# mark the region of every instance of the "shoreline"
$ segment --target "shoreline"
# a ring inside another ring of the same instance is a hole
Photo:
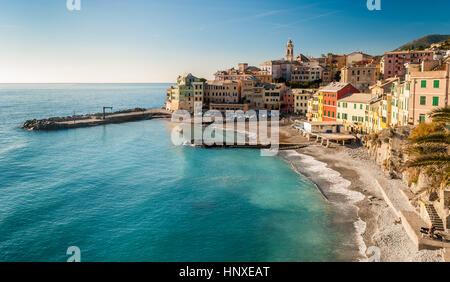
[[[279,156],[290,163],[295,172],[309,179],[316,187],[328,204],[333,207],[333,216],[332,220],[335,224],[335,226],[343,236],[340,243],[337,247],[338,251],[338,261],[363,261],[367,259],[366,252],[367,247],[362,235],[366,230],[366,224],[359,216],[359,207],[355,204],[364,198],[364,194],[348,189],[353,183],[336,170],[330,168],[328,164],[317,159],[312,155],[299,152],[301,150],[292,150],[290,151],[280,152]]]
[[[439,251],[425,250],[417,251],[413,243],[408,236],[402,224],[393,223],[397,218],[394,212],[384,200],[375,183],[376,179],[381,179],[389,185],[405,185],[399,180],[392,180],[387,178],[382,171],[370,158],[364,148],[353,149],[334,146],[330,148],[312,146],[295,151],[301,155],[309,156],[315,160],[324,164],[327,168],[336,172],[342,178],[348,181],[349,185],[344,189],[358,193],[363,197],[352,202],[339,197],[331,198],[330,202],[337,205],[356,206],[356,220],[354,220],[354,234],[360,239],[355,241],[359,244],[361,257],[354,257],[358,261],[366,261],[372,254],[366,252],[372,246],[379,248],[382,262],[442,262],[443,259]],[[323,181],[320,185],[327,186],[327,182]]]
[[[441,252],[433,250],[418,250],[402,225],[393,223],[398,217],[384,199],[379,189],[375,184],[379,181],[396,189],[405,188],[405,184],[401,180],[389,179],[370,157],[366,149],[362,147],[353,148],[339,145],[332,143],[328,148],[316,143],[309,141],[288,123],[280,124],[280,143],[306,144],[303,148],[279,151],[277,156],[290,163],[292,170],[306,177],[314,184],[327,202],[334,207],[336,212],[333,217],[337,229],[343,236],[343,242],[337,247],[338,261],[353,261],[358,262],[373,261],[379,249],[379,262],[442,262],[443,258]]]
[[[318,191],[325,195],[329,203],[335,206],[337,212],[334,219],[344,232],[349,232],[351,238],[343,243],[346,246],[342,249],[343,261],[369,261],[374,255],[372,246],[378,248],[380,252],[380,262],[443,262],[442,252],[435,250],[424,250],[418,251],[416,246],[408,235],[403,225],[393,223],[398,217],[385,200],[376,183],[381,182],[391,188],[398,189],[409,189],[401,180],[388,178],[383,171],[369,155],[366,149],[362,147],[350,147],[333,144],[328,148],[313,142],[310,142],[288,123],[280,125],[280,142],[305,143],[310,145],[290,152],[295,156],[288,157],[288,151],[280,152],[279,156],[291,163],[293,170],[309,179],[318,186]]]

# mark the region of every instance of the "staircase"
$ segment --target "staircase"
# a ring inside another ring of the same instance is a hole
[[[442,219],[441,219],[437,213],[437,212],[432,204],[425,204],[426,210],[432,223],[435,227],[437,231],[445,231]]]

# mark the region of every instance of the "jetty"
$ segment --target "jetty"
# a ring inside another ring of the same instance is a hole
[[[206,149],[270,149],[274,147],[278,147],[280,151],[281,150],[294,150],[304,148],[308,146],[308,144],[296,144],[290,143],[268,144],[251,144],[248,143],[244,144],[215,144],[209,145],[203,144],[199,146]]]
[[[138,108],[110,113],[105,113],[105,106],[102,113],[69,116],[63,117],[55,117],[39,120],[35,119],[26,121],[20,128],[33,131],[45,131],[62,130],[80,128],[98,126],[102,125],[122,123],[136,121],[155,119],[167,119],[171,117],[171,112],[163,109],[150,109]]]

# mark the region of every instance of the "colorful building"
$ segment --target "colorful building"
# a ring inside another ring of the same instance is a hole
[[[381,130],[382,130],[381,123],[381,99],[382,98],[378,97],[372,99],[369,104],[368,115],[367,113],[368,119],[365,126],[366,133],[375,133]]]
[[[439,107],[445,107],[449,106],[449,98],[450,86],[449,82],[450,70],[450,64],[446,64],[446,70],[441,71],[412,72],[407,77],[406,89],[410,91],[409,96],[410,97],[409,104],[409,123],[416,125],[417,124],[424,121],[429,121],[429,117],[427,115],[430,111]]]
[[[316,61],[312,61],[314,62],[307,62],[303,63],[300,65],[295,67],[293,71],[291,73],[291,82],[297,83],[301,82],[305,82],[314,81],[322,79],[322,75],[324,68]]]
[[[404,126],[408,125],[409,107],[409,90],[406,89],[407,88],[409,89],[409,84],[406,82],[395,81],[391,93],[387,95],[391,101],[391,113],[390,126]]]
[[[182,110],[186,110],[192,113],[194,110],[195,106],[203,107],[203,104],[205,83],[198,78],[189,73],[177,77],[177,84],[173,86],[167,90],[167,94],[165,108],[170,111]]]
[[[372,60],[373,58],[373,56],[360,52],[354,52],[347,55],[346,56],[346,65],[349,66],[359,62]]]
[[[294,91],[291,89],[286,92],[282,99],[281,112],[286,114],[290,114],[294,113],[294,102],[295,98],[294,95]]]
[[[395,78],[390,78],[383,80],[378,80],[375,84],[370,87],[370,93],[375,96],[381,96],[390,93],[396,82],[399,81],[399,78],[393,77]]]
[[[271,84],[265,83],[267,84],[263,84],[264,102],[264,108],[268,110],[281,110],[282,98],[285,94],[287,90],[287,86],[283,83]]]
[[[229,80],[221,81],[215,80],[213,81],[206,81],[204,89],[204,101],[205,105],[209,107],[209,103],[228,104],[238,104],[240,99],[239,90],[239,85],[238,81]]]
[[[376,65],[372,64],[369,64],[364,66],[350,66],[342,68],[341,73],[341,82],[346,83],[350,83],[362,93],[370,93],[370,86],[376,84],[378,76],[377,69]]]
[[[345,83],[333,82],[323,88],[319,90],[319,121],[336,121],[337,115],[337,106],[338,100],[346,95],[354,93],[359,93],[359,90],[355,88],[351,83]]]
[[[384,77],[385,79],[393,77],[404,77],[406,73],[405,64],[408,63],[421,63],[425,61],[433,60],[434,52],[432,51],[396,51],[390,52],[385,53],[384,58]]]
[[[260,82],[265,83],[272,83],[272,76],[268,73],[254,66],[250,66],[246,63],[238,63],[238,69],[232,68],[227,70],[221,71],[217,71],[214,75],[216,80],[224,81],[227,80],[246,80],[252,78],[257,78]]]
[[[319,95],[320,94],[316,93],[312,95],[312,96],[309,100],[308,98],[307,114],[306,116],[308,121],[318,121],[318,115],[319,101],[318,99]]]
[[[358,133],[367,133],[367,129],[366,127],[369,120],[369,107],[372,100],[372,95],[365,93],[356,93],[348,95],[338,99],[337,116],[337,120],[343,123],[345,127],[346,131]]]
[[[386,128],[390,126],[391,120],[392,102],[391,100],[392,96],[390,95],[384,95],[381,100],[380,102],[380,106],[381,108],[379,112],[380,118],[380,126],[381,130]]]
[[[294,98],[294,113],[298,115],[302,115],[306,116],[308,112],[308,102],[311,98],[313,94],[317,90],[311,89],[292,89],[291,92],[293,92]]]
[[[263,84],[257,79],[253,77],[245,80],[238,80],[238,87],[240,95],[240,103],[248,104],[250,109],[254,109],[256,110],[260,109],[264,109],[264,97]]]

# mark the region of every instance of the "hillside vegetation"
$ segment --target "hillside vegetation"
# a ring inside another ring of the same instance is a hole
[[[450,35],[442,35],[436,34],[434,35],[427,35],[403,45],[395,50],[396,51],[413,50],[423,50],[430,47],[432,43],[433,44],[438,43],[442,43],[450,46]],[[446,49],[445,47],[442,49]]]

